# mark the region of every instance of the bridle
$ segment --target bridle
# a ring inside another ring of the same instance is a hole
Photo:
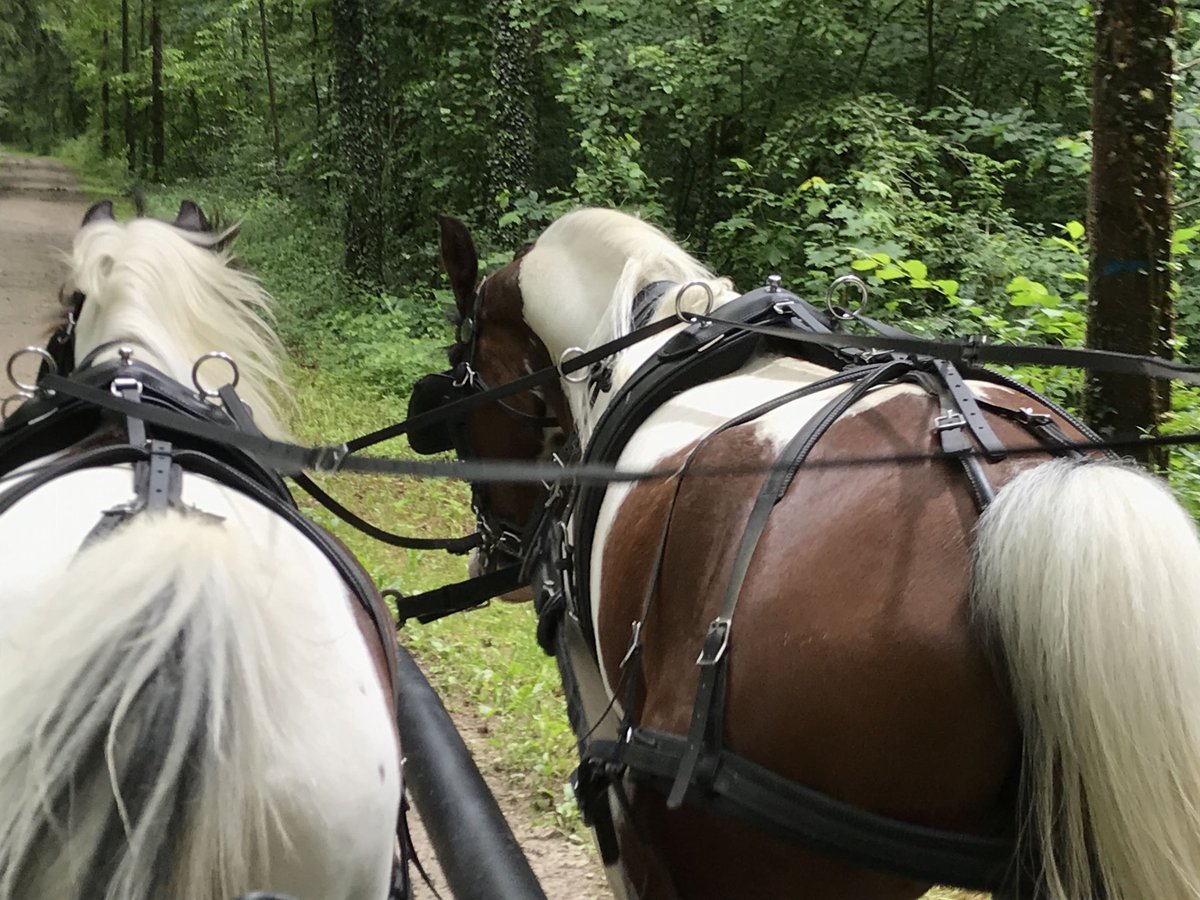
[[[452,366],[448,370],[421,378],[414,386],[408,409],[409,417],[466,397],[487,392],[491,387],[478,370],[477,360],[485,279],[474,291],[468,313],[457,322],[454,345],[448,350]],[[472,507],[481,541],[478,551],[483,570],[488,571],[501,565],[523,562],[527,537],[541,517],[540,504],[536,504],[530,522],[516,523],[493,508],[482,485],[472,482]],[[410,442],[417,452],[430,453],[453,449],[460,459],[482,458],[472,440],[468,423],[465,419],[458,419],[433,428],[410,433]],[[526,412],[499,398],[494,401],[509,418],[519,425],[541,429],[560,428],[562,422],[555,416]]]
[[[456,343],[450,352],[452,357],[459,360],[452,370],[455,378],[454,386],[476,394],[489,390],[489,386],[478,371],[475,365],[478,345],[485,279],[474,292],[472,299],[471,312],[456,324]],[[503,399],[496,399],[496,403],[512,418],[522,424],[543,428],[561,427],[557,417],[531,414],[514,407]]]

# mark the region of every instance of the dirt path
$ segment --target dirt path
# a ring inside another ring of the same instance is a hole
[[[10,156],[0,147],[0,381],[0,398],[13,391],[2,370],[13,351],[29,344],[44,345],[48,326],[56,312],[56,299],[65,269],[62,259],[86,209],[86,200],[71,172],[62,164],[52,160]],[[26,358],[19,368],[25,379],[37,371],[37,362]]]

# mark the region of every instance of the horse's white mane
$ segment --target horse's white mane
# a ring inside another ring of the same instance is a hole
[[[611,269],[620,271],[610,295],[607,321],[594,336],[593,345],[628,333],[632,328],[633,300],[641,289],[654,281],[669,281],[681,284],[700,281],[708,284],[717,299],[733,290],[729,279],[718,278],[656,226],[632,215],[617,210],[601,208],[584,208],[565,215],[546,229],[535,246],[560,251],[583,251],[601,260],[608,259]],[[703,310],[704,291],[694,290],[686,295],[684,304],[688,309]],[[653,318],[657,319],[674,313],[674,295],[672,291]]]
[[[284,388],[281,365],[284,349],[271,327],[273,300],[254,277],[233,267],[230,254],[219,246],[223,236],[187,231],[155,219],[141,218],[125,223],[102,221],[87,225],[76,235],[71,256],[68,287],[82,292],[86,298],[77,333],[77,360],[103,342],[127,338],[152,355],[150,362],[186,386],[191,386],[191,367],[200,356],[216,349],[230,354],[240,369],[239,395],[251,406],[258,426],[269,436],[283,436],[279,418],[279,391]],[[226,382],[230,372],[221,362],[213,362],[201,372],[214,387]]]
[[[521,283],[525,318],[556,361],[569,347],[593,348],[632,331],[634,298],[646,286],[659,280],[684,285],[699,281],[710,289],[715,307],[737,296],[729,279],[716,277],[656,226],[626,213],[608,209],[584,208],[565,215],[549,226],[521,262]],[[569,384],[565,389],[578,430],[586,436],[611,398],[611,392],[594,399],[584,385]],[[671,334],[666,332],[616,354],[612,370],[613,387],[619,387]],[[668,289],[647,321],[651,322],[675,315],[677,291]],[[707,304],[707,293],[698,287],[685,291],[680,304],[690,312],[703,312]]]

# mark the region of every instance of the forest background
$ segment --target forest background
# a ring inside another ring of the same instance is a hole
[[[487,268],[500,264],[555,216],[583,204],[625,207],[653,220],[745,290],[779,271],[788,287],[818,302],[834,276],[856,270],[872,285],[873,314],[926,334],[1080,346],[1086,336],[1087,232],[1093,9],[1074,0],[445,0],[0,0],[0,143],[62,155],[106,190],[143,194],[152,213],[170,214],[183,195],[244,224],[239,251],[281,302],[281,328],[297,356],[302,436],[349,435],[401,417],[412,380],[442,366],[450,300],[437,257],[435,214],[453,212],[473,227]],[[1200,75],[1200,9],[1181,4],[1175,55],[1175,355],[1200,364]],[[485,716],[554,695],[554,670],[526,660],[531,625],[523,612],[504,611],[522,648],[516,657],[497,619],[416,631],[409,639]],[[387,524],[435,534],[460,529],[469,518],[463,491],[447,485],[402,485],[346,481],[347,501]],[[557,785],[570,753],[560,711],[558,723],[498,731],[515,770],[532,771],[552,815],[566,809]],[[373,548],[362,550],[379,581],[408,589],[437,585],[461,573],[458,564]],[[1071,406],[1081,406],[1082,377],[1074,371],[1022,370],[1024,380]],[[1172,477],[1180,496],[1200,513],[1200,451],[1184,448],[1172,453]],[[1198,392],[1176,388],[1165,430],[1200,430]]]

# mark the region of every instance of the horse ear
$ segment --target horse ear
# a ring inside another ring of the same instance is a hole
[[[458,308],[463,315],[469,315],[478,275],[478,255],[471,237],[465,225],[456,218],[446,215],[438,215],[440,230],[440,245],[443,264],[449,278]]]
[[[184,199],[181,203],[174,225],[179,228],[196,232],[211,232],[211,225],[196,203],[189,199]]]
[[[102,200],[92,205],[85,213],[81,225],[81,227],[100,221],[115,221],[115,217],[113,208],[113,204],[111,200]]]

